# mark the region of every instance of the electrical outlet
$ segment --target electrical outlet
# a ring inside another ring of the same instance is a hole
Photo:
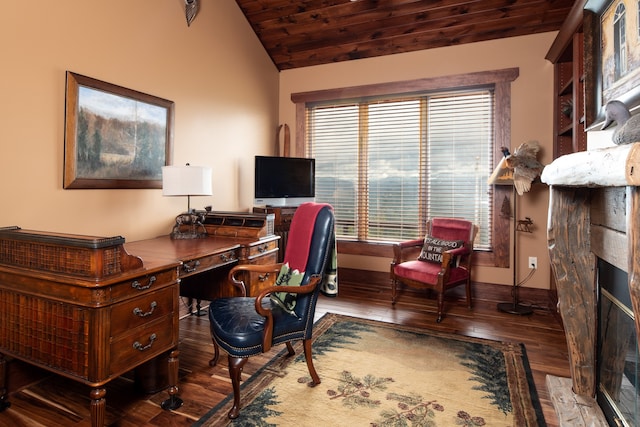
[[[537,257],[534,257],[530,256],[528,262],[529,269],[536,269],[538,268],[538,264]]]

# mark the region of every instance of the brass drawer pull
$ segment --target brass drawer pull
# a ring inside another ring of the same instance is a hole
[[[234,257],[224,253],[220,255],[220,257],[223,262],[227,262],[235,260],[234,259]]]
[[[258,281],[263,282],[267,281],[269,279],[270,273],[266,273],[258,276]]]
[[[142,309],[141,309],[137,307],[133,309],[133,314],[140,317],[146,317],[152,314],[157,306],[157,302],[156,301],[152,301],[150,305],[150,310],[147,312],[143,312]]]
[[[154,332],[149,338],[149,342],[150,343],[145,346],[141,344],[141,343],[137,341],[133,344],[133,348],[139,351],[144,351],[149,349],[152,347],[153,343],[157,338],[157,336]]]
[[[258,252],[263,253],[267,251],[268,247],[267,245],[262,245],[257,248]]]
[[[132,288],[139,290],[144,290],[149,289],[156,280],[157,280],[155,276],[151,276],[149,279],[149,283],[146,286],[141,284],[141,283],[136,280],[131,284]]]
[[[183,271],[185,271],[187,273],[191,273],[195,271],[200,265],[200,261],[198,260],[196,260],[189,263],[184,263],[182,267]]]

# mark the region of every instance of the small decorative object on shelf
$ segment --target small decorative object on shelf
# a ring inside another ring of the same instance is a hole
[[[571,119],[573,115],[573,102],[571,99],[565,100],[567,101],[562,102],[561,109],[562,114],[568,118]]]
[[[607,103],[605,107],[605,122],[601,129],[603,130],[608,128],[615,122],[616,126],[612,136],[612,142],[617,145],[629,144],[640,141],[640,115],[632,116],[627,105],[620,101],[616,100],[612,100]]]
[[[206,238],[208,235],[207,231],[204,225],[204,221],[206,213],[202,212],[192,211],[192,212],[181,214],[176,217],[176,222],[170,235],[171,239],[193,239]]]

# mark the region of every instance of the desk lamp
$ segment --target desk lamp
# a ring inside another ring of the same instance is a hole
[[[188,202],[188,206],[187,213],[191,213],[190,202],[190,196],[208,196],[212,195],[212,171],[211,167],[192,166],[188,163],[184,166],[162,166],[163,196],[187,196]]]
[[[187,196],[188,203],[186,213],[177,216],[175,225],[171,234],[172,239],[186,239],[206,237],[207,233],[202,223],[203,219],[190,206],[190,196],[203,196],[212,195],[212,171],[211,167],[192,166],[187,163],[185,166],[166,166],[162,167],[163,190],[163,196]]]

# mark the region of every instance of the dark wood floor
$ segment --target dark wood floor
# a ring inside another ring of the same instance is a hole
[[[435,322],[435,300],[430,295],[408,291],[401,295],[395,307],[390,304],[390,291],[365,285],[345,284],[336,298],[320,297],[316,317],[330,312],[400,324],[441,330],[469,336],[524,343],[547,424],[552,427],[559,425],[545,385],[546,374],[570,377],[565,337],[561,325],[551,310],[544,308],[548,304],[532,303],[538,308],[529,317],[502,313],[496,310],[496,296],[487,295],[475,297],[473,310],[468,310],[462,301],[456,299],[455,293],[447,299],[447,315],[440,325]],[[147,396],[135,390],[133,376],[112,381],[107,387],[107,425],[120,427],[147,426],[189,426],[230,393],[231,387],[226,366],[226,357],[221,357],[221,365],[211,368],[208,364],[212,351],[207,318],[187,315],[180,321],[180,396],[185,401],[183,407],[173,412],[162,411],[158,406],[167,396],[165,391]],[[0,426],[89,426],[89,388],[61,377],[34,370],[14,361],[9,373],[22,379],[9,381],[11,407],[0,415]],[[244,369],[245,376],[251,375],[282,348],[276,348],[266,355],[251,358]],[[19,381],[19,387],[11,389]]]

